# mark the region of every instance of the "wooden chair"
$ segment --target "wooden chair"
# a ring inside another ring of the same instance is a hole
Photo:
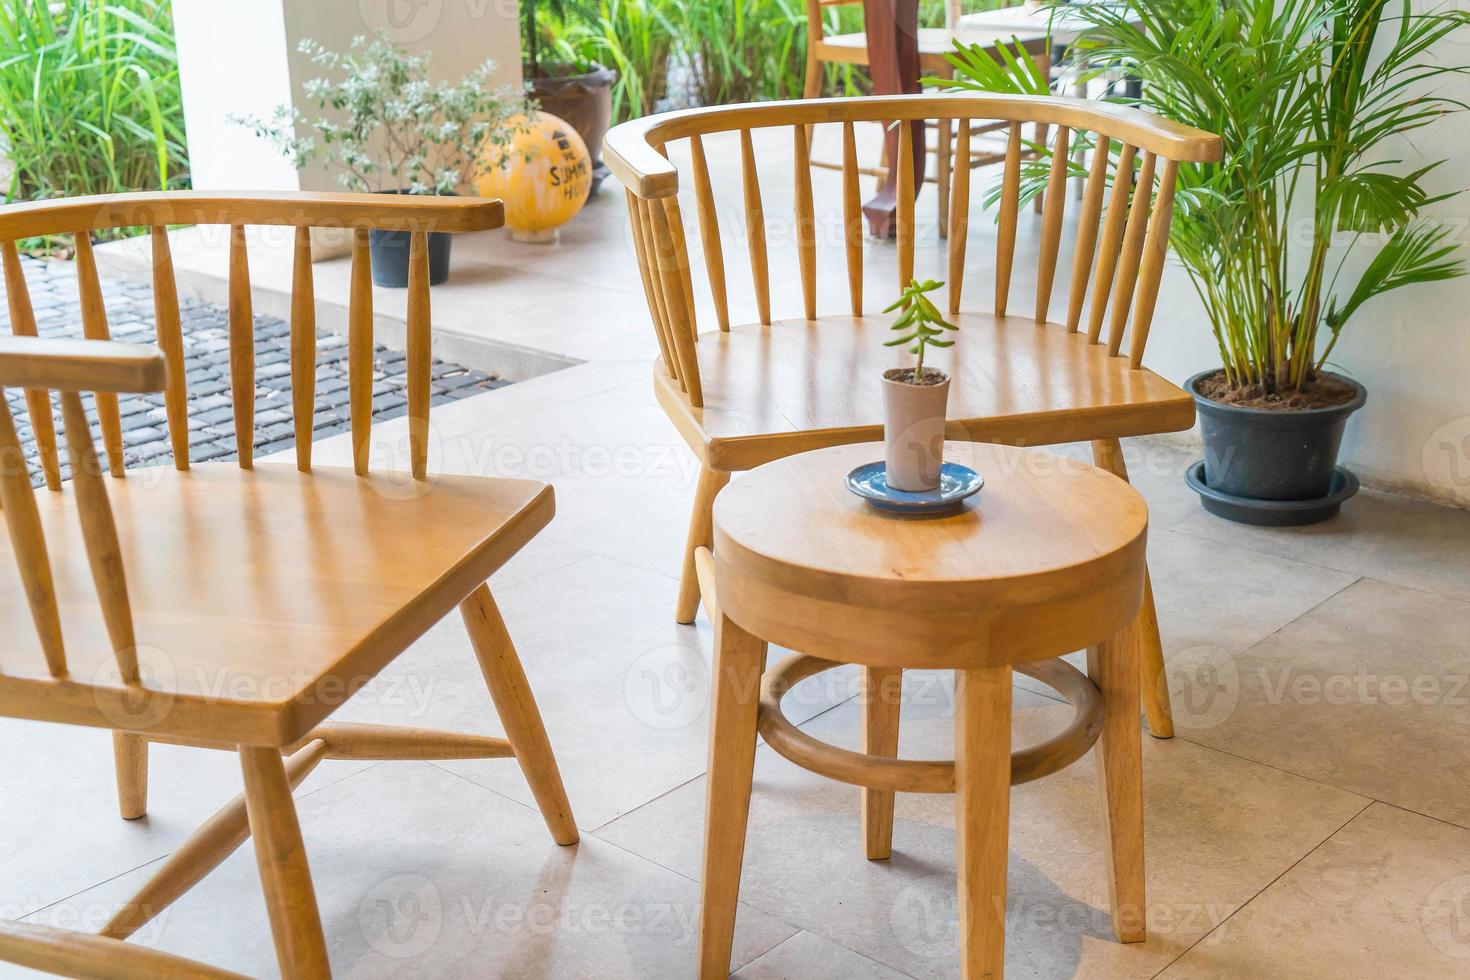
[[[34,490],[10,410],[0,401],[0,640],[0,715],[113,729],[122,817],[140,818],[146,811],[149,741],[236,751],[243,767],[244,791],[175,852],[96,936],[16,923],[0,923],[0,959],[78,977],[217,977],[231,974],[123,942],[253,836],[281,972],[286,978],[329,976],[326,947],[291,792],[322,759],[517,758],[557,844],[573,844],[579,837],[539,712],[486,579],[552,519],[553,489],[536,481],[427,475],[430,345],[427,234],[496,228],[503,210],[494,200],[335,194],[224,196],[177,192],[15,205],[0,213],[0,244],[14,337],[0,339],[0,387],[24,388],[45,488]],[[230,227],[229,360],[239,462],[191,465],[183,341],[166,225],[219,224]],[[507,738],[327,721],[335,709],[458,605]],[[295,464],[253,464],[254,358],[245,225],[295,228],[290,371],[297,442]],[[410,232],[407,383],[411,473],[368,472],[373,348],[368,229]],[[354,468],[312,467],[316,335],[309,228],[351,228],[350,394]],[[151,226],[158,348],[111,343],[89,232],[125,226]],[[74,232],[86,340],[38,340],[16,239]],[[175,465],[124,472],[117,394],[164,391]],[[59,392],[71,481],[63,485],[50,392]],[[82,399],[93,394],[109,478],[104,478]]]
[[[945,27],[920,27],[918,34],[919,67],[923,77],[954,77],[954,69],[944,57],[955,50],[955,41],[978,44],[993,52],[997,46],[1019,44],[1030,53],[1042,72],[1050,72],[1050,52],[1045,32],[1018,37],[1015,32],[963,27],[961,0],[947,0]],[[864,0],[806,0],[808,33],[804,99],[821,97],[826,64],[869,65],[870,58],[866,32],[826,34],[823,12],[836,7],[861,5]],[[925,151],[937,161],[933,171],[925,170],[924,182],[937,184],[939,229],[940,237],[948,236],[951,163],[956,136],[949,119],[941,119]],[[1003,161],[1005,148],[991,146],[985,137],[1001,128],[991,121],[970,120],[967,157],[971,170]],[[858,173],[887,182],[891,169],[886,142],[883,156],[875,165],[860,166]],[[811,165],[823,169],[842,169],[842,162],[812,158]],[[1035,136],[1037,144],[1047,143],[1046,129],[1038,123]]]
[[[804,98],[811,99],[820,95],[825,64],[869,65],[869,56],[865,32],[827,34],[823,16],[825,11],[834,7],[861,5],[864,0],[806,0],[808,35]],[[946,27],[920,27],[918,40],[921,71],[928,75],[948,75],[952,68],[943,56],[954,50],[954,41],[958,38],[970,44],[1010,39],[1010,35],[995,31],[967,30],[959,26],[962,9],[961,0],[946,0]]]
[[[1162,274],[1178,163],[1219,159],[1219,138],[1131,108],[1069,98],[950,94],[742,105],[682,111],[628,122],[609,132],[607,162],[624,183],[651,316],[662,353],[653,371],[656,396],[702,464],[686,546],[676,619],[691,623],[703,592],[711,593],[710,509],[732,472],[817,447],[882,438],[879,376],[906,355],[886,346],[891,316],[864,316],[887,304],[864,307],[862,233],[853,124],[872,119],[899,119],[902,146],[916,120],[940,118],[957,122],[959,160],[965,160],[970,119],[1007,122],[993,312],[961,312],[971,200],[969,168],[956,166],[948,246],[948,307],[961,328],[944,360],[952,376],[947,435],[954,439],[1032,445],[1091,440],[1097,462],[1126,479],[1119,438],[1187,429],[1195,419],[1191,396],[1142,366]],[[795,233],[804,301],[789,320],[772,316],[761,177],[771,178],[771,161],[758,167],[750,131],[770,126],[793,131]],[[805,126],[833,123],[843,128],[843,217],[850,310],[818,317],[814,207]],[[759,323],[731,325],[721,235],[702,138],[725,131],[740,133],[747,242]],[[1041,230],[1034,309],[1027,316],[1009,313],[1021,184],[1022,126],[1034,122],[1057,127]],[[1097,143],[1080,208],[1064,323],[1048,321],[1059,252],[1073,131],[1090,131]],[[698,334],[685,231],[677,195],[682,176],[666,156],[668,144],[683,138],[690,143],[692,186],[718,331]],[[1144,685],[1151,732],[1164,738],[1173,733],[1151,592],[1142,612]],[[913,276],[915,242],[912,168],[900,153],[897,264],[900,284]],[[1118,170],[1135,178],[1110,182],[1108,161],[1116,148]]]

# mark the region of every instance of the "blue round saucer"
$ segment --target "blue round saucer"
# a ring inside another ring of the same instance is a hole
[[[913,492],[893,489],[887,486],[885,462],[881,460],[855,467],[846,477],[846,488],[876,507],[888,511],[911,514],[940,514],[956,509],[967,498],[978,492],[984,484],[984,478],[972,469],[958,463],[946,462],[941,465],[940,486],[933,491]]]

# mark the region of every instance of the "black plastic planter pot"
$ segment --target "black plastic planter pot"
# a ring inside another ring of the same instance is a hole
[[[1226,404],[1203,398],[1195,387],[1200,380],[1217,372],[1213,369],[1190,377],[1185,386],[1195,398],[1206,458],[1190,470],[1186,480],[1199,493],[1206,511],[1242,523],[1276,526],[1309,524],[1332,517],[1359,486],[1355,477],[1335,464],[1347,418],[1366,402],[1366,390],[1354,380],[1344,379],[1355,388],[1355,396],[1344,404],[1326,408],[1285,411],[1259,409]]]
[[[412,232],[369,230],[372,278],[374,283],[382,287],[403,288],[407,286]],[[430,232],[428,236],[429,271],[430,285],[438,285],[448,279],[453,235],[445,232]],[[380,193],[399,194],[403,191],[386,191]]]

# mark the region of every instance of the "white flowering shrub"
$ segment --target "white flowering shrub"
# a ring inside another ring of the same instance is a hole
[[[356,37],[347,53],[332,52],[307,38],[299,48],[316,65],[340,78],[314,78],[304,83],[303,90],[322,113],[310,121],[295,107],[279,106],[267,121],[254,117],[234,117],[278,148],[298,170],[317,160],[340,164],[339,183],[357,191],[399,191],[417,194],[450,194],[488,168],[503,164],[513,136],[525,128],[525,115],[533,109],[523,93],[507,86],[491,87],[494,63],[488,60],[456,84],[433,82],[428,76],[429,56],[410,53],[385,40]]]

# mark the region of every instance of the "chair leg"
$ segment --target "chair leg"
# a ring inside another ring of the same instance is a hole
[[[803,97],[807,99],[817,98],[821,94],[823,75],[823,65],[816,57],[809,40],[806,64]]]
[[[700,591],[695,564],[695,553],[699,547],[712,547],[712,509],[715,496],[730,480],[731,474],[702,466],[696,488],[683,561],[676,613],[676,622],[687,625],[694,621],[700,602]]]
[[[564,846],[578,843],[579,836],[556,762],[539,710],[504,622],[487,586],[482,585],[460,604],[461,613],[486,682],[509,741],[554,840]]]
[[[956,671],[956,709],[955,726],[958,892],[961,977],[965,980],[1002,977],[1004,967],[1011,745],[1012,668],[1008,665]]]
[[[902,668],[863,667],[863,690],[861,732],[864,753],[893,759],[897,755],[902,687]],[[891,858],[895,795],[892,791],[862,787],[861,792],[861,818],[866,857],[870,860],[885,860]]]
[[[1139,644],[1143,709],[1148,722],[1150,734],[1157,738],[1171,738],[1174,734],[1171,700],[1167,684],[1161,639],[1151,580],[1146,571],[1144,598],[1138,621],[1138,629],[1129,632],[1135,642]],[[1129,479],[1119,439],[1092,440],[1092,448],[1095,464],[1124,480]]]
[[[1136,623],[1102,646],[1088,649],[1088,674],[1102,691],[1104,715],[1100,743],[1094,751],[1098,769],[1099,793],[1103,823],[1108,839],[1106,851],[1113,930],[1121,943],[1141,942],[1146,938],[1141,737],[1137,721],[1139,706],[1138,644],[1127,634],[1138,628]]]
[[[949,119],[939,119],[936,128],[937,132],[936,175],[938,209],[937,218],[939,239],[948,238],[952,157],[953,153],[953,121]]]
[[[281,973],[284,980],[304,980],[330,977],[326,947],[310,872],[292,795],[278,748],[241,746],[239,750],[244,778],[247,812]]]
[[[704,980],[727,977],[729,973],[753,777],[760,680],[765,644],[723,616],[716,625],[716,645],[709,742],[701,913],[699,931],[699,977]]]
[[[148,742],[142,735],[117,731],[113,731],[114,758],[120,815],[124,820],[135,820],[146,816],[148,801]]]

